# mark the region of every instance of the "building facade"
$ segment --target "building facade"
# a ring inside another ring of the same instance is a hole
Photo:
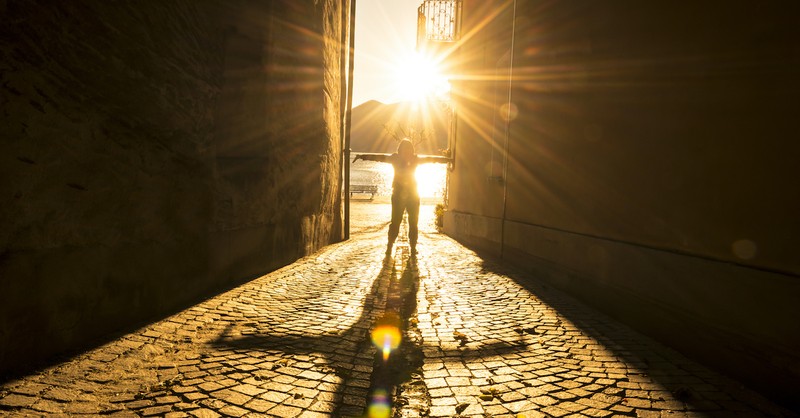
[[[800,26],[798,6],[775,2],[638,2],[608,1],[462,0],[459,39],[436,47],[447,52],[456,120],[449,146],[455,161],[449,177],[445,233],[534,272],[545,280],[668,344],[784,401],[800,390],[800,215],[800,164],[800,145],[796,135]]]
[[[81,2],[3,2],[0,6],[0,108],[0,180],[0,325],[0,377],[39,366],[55,354],[86,348],[113,333],[159,318],[206,297],[287,264],[343,237],[342,194],[343,113],[347,78],[349,3],[330,0],[315,1],[137,2],[113,3],[92,0]]]

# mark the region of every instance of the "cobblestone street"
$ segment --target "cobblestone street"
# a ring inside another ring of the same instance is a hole
[[[365,416],[380,354],[371,342],[370,331],[393,295],[391,283],[405,277],[417,283],[414,314],[406,319],[409,346],[422,360],[395,389],[395,416],[552,417],[793,416],[752,392],[528,276],[481,257],[433,229],[433,206],[423,205],[418,259],[412,260],[402,236],[391,259],[383,259],[388,214],[386,203],[353,203],[353,239],[327,247],[320,252],[43,371],[0,385],[0,414],[10,416],[71,415],[201,417],[234,416],[320,417],[324,416]]]

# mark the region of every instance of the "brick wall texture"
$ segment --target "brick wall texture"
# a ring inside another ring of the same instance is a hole
[[[80,2],[0,2],[0,197],[0,353],[0,372],[20,371],[57,354],[89,345],[106,335],[164,315],[214,292],[288,263],[341,238],[340,169],[341,165],[340,62],[346,9],[337,1],[231,1],[109,2],[92,0]]]

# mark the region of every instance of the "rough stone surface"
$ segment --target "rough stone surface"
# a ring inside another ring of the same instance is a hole
[[[794,416],[729,380],[637,333],[529,276],[482,258],[432,228],[433,207],[424,205],[418,260],[409,259],[408,244],[402,235],[392,259],[383,259],[386,229],[379,218],[386,205],[360,204],[353,208],[357,218],[369,221],[349,242],[332,245],[299,261],[46,370],[0,385],[0,412],[12,416],[39,415],[45,412],[96,413],[124,416],[164,415],[206,417],[229,416],[363,416],[377,354],[369,336],[376,320],[397,295],[391,290],[402,277],[413,279],[420,287],[412,296],[417,307],[404,318],[409,324],[406,336],[422,354],[422,363],[413,373],[417,383],[400,386],[393,400],[402,416],[542,417],[555,416],[721,416]],[[110,376],[99,385],[92,376]]]
[[[0,225],[0,372],[28,370],[53,354],[95,343],[98,337],[168,314],[202,297],[284,265],[341,238],[340,168],[341,164],[340,67],[344,12],[339,1],[328,0],[311,2],[211,2],[177,1],[167,3],[49,2],[1,2],[0,7],[0,156]]]

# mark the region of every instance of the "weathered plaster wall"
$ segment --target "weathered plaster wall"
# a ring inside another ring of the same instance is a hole
[[[798,6],[788,3],[730,2],[670,3],[517,1],[511,103],[513,109],[506,152],[504,135],[493,128],[504,113],[504,82],[465,81],[459,85],[459,132],[456,167],[450,182],[450,212],[445,219],[445,230],[460,239],[483,245],[641,329],[787,402],[800,388],[800,326],[796,320],[800,315],[800,192],[794,179],[800,178],[800,145],[794,138],[800,67]],[[502,54],[511,49],[512,2],[464,2],[466,32],[503,4],[508,6],[459,51],[464,73],[478,75],[497,74],[509,60]],[[508,156],[507,176],[498,182],[489,169],[493,147]]]
[[[1,2],[0,7],[0,110],[0,194],[4,201],[0,213],[0,372],[26,369],[53,354],[85,346],[104,335],[169,312],[216,290],[238,283],[285,264],[341,238],[340,179],[340,52],[343,10],[338,1],[135,2]]]

